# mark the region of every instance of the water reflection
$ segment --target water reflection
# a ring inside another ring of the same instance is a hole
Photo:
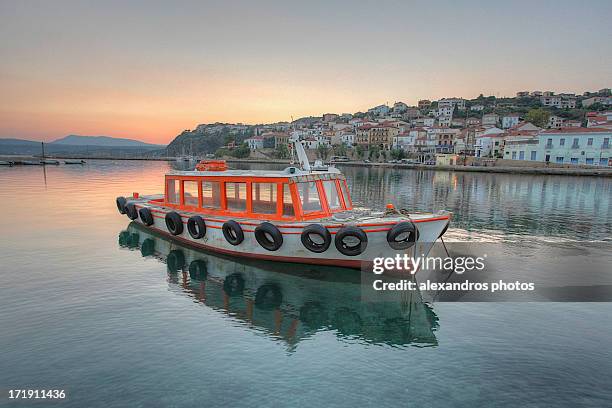
[[[601,240],[609,238],[612,233],[612,210],[610,204],[612,193],[612,183],[609,178],[525,175],[491,174],[460,172],[349,167],[341,167],[351,187],[354,202],[358,205],[381,207],[390,202],[401,208],[407,208],[413,211],[425,211],[447,209],[454,213],[452,226],[470,231],[487,230],[496,230],[505,235],[549,235],[571,239]]]
[[[333,331],[340,340],[358,340],[373,344],[384,344],[396,346],[437,346],[435,333],[439,320],[429,305],[423,302],[418,293],[400,294],[396,301],[374,302],[363,302],[361,298],[361,278],[358,272],[341,268],[327,268],[268,262],[253,262],[209,254],[183,245],[146,230],[138,224],[133,223],[119,234],[119,246],[140,251],[143,257],[153,257],[167,264],[168,280],[171,290],[189,296],[210,308],[230,315],[243,324],[286,342],[290,349],[318,331]]]

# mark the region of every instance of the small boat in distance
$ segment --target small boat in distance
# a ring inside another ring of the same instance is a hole
[[[41,164],[46,165],[58,165],[60,164],[59,160],[49,159],[44,159],[40,161]]]
[[[73,165],[77,164],[80,165],[87,163],[83,160],[66,160],[65,159],[64,164],[69,165]]]
[[[447,231],[451,216],[450,212],[421,213],[396,210],[392,204],[381,210],[354,207],[344,175],[335,167],[324,167],[321,162],[310,165],[301,141],[294,135],[291,139],[299,162],[299,167],[289,167],[281,171],[261,170],[229,170],[223,160],[203,160],[191,171],[172,171],[166,174],[163,194],[144,196],[135,193],[130,197],[117,197],[116,204],[119,212],[151,229],[204,249],[233,256],[276,261],[340,266],[359,268],[379,257],[394,257],[399,254],[418,257],[427,255],[433,244]]]

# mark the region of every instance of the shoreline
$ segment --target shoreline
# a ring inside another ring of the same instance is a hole
[[[612,168],[573,168],[545,167],[473,166],[455,166],[412,164],[386,163],[368,163],[353,161],[337,163],[335,165],[342,166],[376,168],[399,169],[410,169],[440,171],[451,171],[481,173],[522,174],[545,175],[576,176],[607,177],[612,177]],[[174,162],[176,159],[172,157],[137,157],[133,158],[125,157],[113,157],[49,156],[44,159],[57,160],[99,160],[122,161],[130,160],[143,161],[161,161]],[[233,158],[224,159],[229,163],[274,164],[290,164],[289,160],[238,159]],[[1,161],[34,161],[41,160],[41,157],[27,156],[18,156],[6,155],[0,157]]]

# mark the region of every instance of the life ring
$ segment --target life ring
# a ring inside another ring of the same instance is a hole
[[[196,215],[189,218],[187,224],[187,228],[189,233],[192,238],[196,239],[200,239],[204,237],[206,233],[206,227],[204,219],[200,216]]]
[[[258,288],[255,298],[254,303],[257,308],[263,310],[273,310],[278,308],[282,303],[283,298],[282,293],[280,287],[276,284],[270,283],[272,284],[265,284]]]
[[[242,295],[243,291],[244,291],[245,283],[244,279],[240,273],[235,273],[228,276],[224,279],[223,285],[223,289],[226,294],[231,297],[236,296]]]
[[[182,233],[184,228],[181,216],[176,212],[173,211],[166,214],[165,219],[166,226],[169,232],[173,235],[178,235]]]
[[[117,197],[116,200],[116,205],[118,210],[121,214],[125,214],[125,206],[127,202],[126,198],[124,197]]]
[[[154,224],[154,219],[151,210],[147,207],[142,207],[138,212],[141,220],[146,226],[150,226]]]
[[[317,253],[321,253],[326,251],[329,247],[331,243],[331,235],[328,229],[318,224],[310,224],[303,229],[301,236],[301,241],[305,248],[313,252]],[[316,241],[312,239],[317,236]]]
[[[191,262],[189,266],[189,270],[190,278],[194,280],[198,280],[202,281],[207,279],[207,264],[204,260],[198,259]]]
[[[166,261],[168,269],[171,273],[176,273],[184,268],[185,264],[185,256],[182,250],[171,250],[166,257]]]
[[[222,229],[223,234],[225,238],[230,244],[235,246],[240,244],[244,239],[244,234],[242,229],[236,221],[232,220],[229,220],[223,224]]]
[[[364,252],[367,246],[368,241],[366,233],[360,228],[353,226],[347,226],[341,228],[337,233],[335,239],[335,245],[338,251],[347,256],[356,256]],[[348,238],[358,242],[354,243],[345,240]]]
[[[259,244],[265,249],[269,251],[276,251],[282,246],[283,242],[283,238],[282,234],[278,228],[274,225],[268,222],[263,222],[255,228],[254,233],[256,239]]]
[[[413,246],[419,237],[419,232],[415,224],[412,222],[403,221],[396,224],[388,231],[386,238],[391,248],[398,250],[404,250]]]
[[[138,217],[138,211],[136,208],[134,203],[127,203],[125,206],[125,214],[132,220],[136,220]]]

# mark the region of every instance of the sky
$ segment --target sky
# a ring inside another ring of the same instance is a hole
[[[266,123],[331,112],[336,113],[363,111],[378,104],[400,101],[415,105],[418,100],[457,96],[471,98],[480,95],[512,96],[519,90],[548,90],[580,93],[612,86],[612,1],[409,1],[114,1],[68,1],[0,0],[0,136],[49,141],[71,134],[128,137],[154,143],[168,143],[183,130],[195,128],[196,124],[217,122]]]

